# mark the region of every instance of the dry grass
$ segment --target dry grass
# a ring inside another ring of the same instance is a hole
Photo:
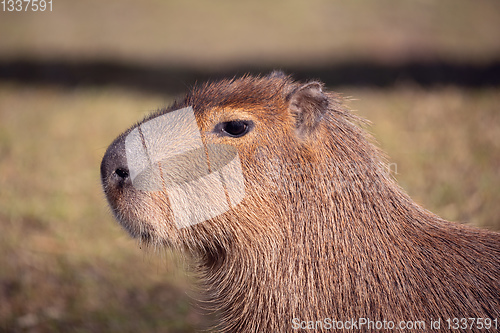
[[[372,130],[384,150],[388,152],[393,169],[397,168],[397,178],[401,186],[418,202],[428,209],[447,219],[500,230],[500,210],[497,203],[500,196],[500,115],[498,107],[500,100],[500,89],[469,90],[450,87],[433,90],[424,90],[414,87],[401,87],[393,90],[372,91],[368,90],[353,91],[352,95],[359,99],[349,105],[373,123]]]
[[[175,256],[148,254],[119,227],[110,214],[100,188],[99,164],[106,147],[115,136],[149,111],[169,103],[171,99],[108,89],[59,90],[1,84],[0,90],[0,226],[0,331],[60,332],[190,332],[206,322],[190,304],[192,300],[186,294],[189,280],[179,267]],[[410,87],[401,87],[394,90],[344,90],[345,94],[359,99],[348,104],[375,123],[371,130],[397,166],[399,182],[418,202],[446,218],[499,229],[500,172],[499,89],[477,90],[446,88],[428,91]]]

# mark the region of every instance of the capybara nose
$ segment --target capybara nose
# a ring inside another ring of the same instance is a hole
[[[105,154],[101,163],[101,180],[105,190],[108,186],[117,185],[123,185],[131,182],[130,177],[125,148],[125,136],[121,135],[109,146]]]

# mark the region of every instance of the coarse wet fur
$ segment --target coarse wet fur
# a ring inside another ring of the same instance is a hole
[[[143,121],[192,105],[204,144],[219,143],[235,146],[238,152],[245,181],[245,198],[236,207],[210,220],[180,229],[173,224],[168,200],[163,193],[138,191],[131,185],[124,155],[124,138],[136,125],[120,136],[108,149],[101,166],[102,180],[107,198],[117,219],[131,234],[156,247],[165,246],[183,251],[195,260],[203,289],[207,291],[210,304],[220,314],[218,330],[225,332],[287,332],[310,328],[320,331],[329,329],[327,318],[348,324],[363,318],[379,322],[423,321],[420,331],[431,330],[431,321],[441,320],[441,330],[448,331],[447,318],[500,318],[500,234],[446,221],[417,205],[397,184],[388,172],[383,156],[360,124],[361,120],[346,109],[338,95],[324,90],[320,82],[299,83],[278,71],[263,77],[248,76],[196,86],[185,98],[167,109],[158,111]],[[253,124],[248,133],[240,137],[221,135],[217,124],[240,120]],[[371,331],[372,326],[359,326],[360,331]],[[477,325],[471,331],[481,331]]]

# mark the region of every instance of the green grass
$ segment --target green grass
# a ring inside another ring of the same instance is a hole
[[[146,252],[119,227],[112,217],[100,188],[99,164],[107,146],[118,134],[149,112],[170,102],[171,98],[103,88],[67,90],[0,84],[0,305],[0,331],[73,332],[190,332],[207,324],[207,318],[201,316],[192,306],[193,300],[189,295],[189,279],[175,255]],[[447,219],[463,221],[499,229],[500,172],[499,125],[500,89],[473,90],[445,88],[428,91],[410,87],[399,87],[393,90],[337,89],[357,99],[348,103],[359,114],[373,121],[372,131],[397,168],[397,177],[401,184],[418,202]]]

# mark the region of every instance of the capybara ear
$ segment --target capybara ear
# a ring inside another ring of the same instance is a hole
[[[319,123],[328,109],[329,102],[328,98],[322,89],[324,84],[314,81],[302,85],[291,93],[288,97],[289,101],[289,107],[291,114],[295,117],[297,134],[304,139],[312,133],[313,133]]]

